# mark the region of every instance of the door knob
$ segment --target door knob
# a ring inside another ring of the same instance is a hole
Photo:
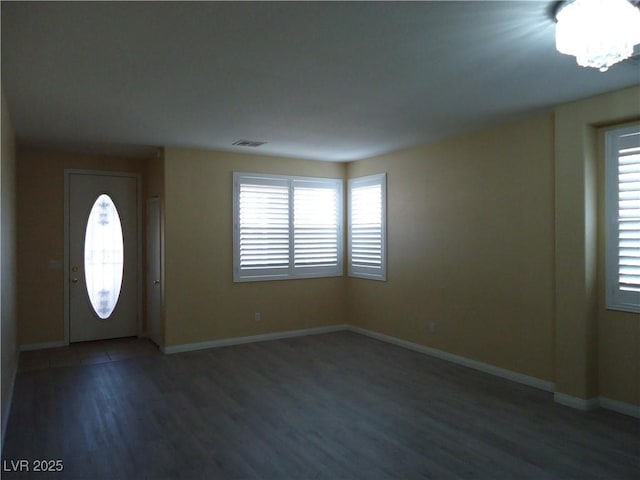
[[[160,284],[160,280],[154,280],[153,284],[156,285]]]

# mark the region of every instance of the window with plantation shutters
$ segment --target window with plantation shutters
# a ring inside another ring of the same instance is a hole
[[[330,183],[304,180],[293,180],[293,206],[294,217],[293,222],[294,228],[293,249],[294,267],[302,271],[306,270],[321,271],[325,269],[331,274],[339,264],[339,254],[341,238],[340,211],[340,196],[334,181]]]
[[[640,125],[636,125],[609,131],[605,135],[605,204],[606,226],[606,296],[607,308],[640,313]]]
[[[348,215],[349,221],[348,230],[349,276],[386,281],[386,173],[364,177],[351,179],[348,183]]]
[[[234,281],[275,280],[279,279],[321,277],[342,275],[342,179],[331,179],[281,176],[257,174],[234,173]]]

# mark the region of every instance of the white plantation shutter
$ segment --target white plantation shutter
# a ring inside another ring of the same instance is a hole
[[[313,268],[317,270],[334,270],[339,262],[339,246],[341,226],[339,220],[340,215],[339,194],[335,185],[324,182],[311,182],[299,180],[293,180],[294,209],[294,240],[293,244],[294,252],[294,267],[304,269]]]
[[[640,292],[640,145],[619,150],[619,203],[619,221],[619,281],[621,290]],[[640,134],[635,134],[636,144],[640,139]]]
[[[255,174],[234,173],[234,281],[270,280],[342,275],[342,229],[341,225],[342,195],[342,181],[335,179],[323,179]]]
[[[606,234],[607,308],[636,312],[640,312],[640,125],[613,130],[608,132],[605,138],[606,148],[606,177],[605,181],[607,230]]]
[[[289,265],[289,189],[285,182],[266,179],[260,179],[262,184],[257,184],[258,179],[253,179],[253,183],[240,183],[239,188],[239,257],[241,269],[287,269]]]
[[[349,276],[382,280],[386,280],[386,173],[349,180],[349,233],[348,237],[349,263]]]

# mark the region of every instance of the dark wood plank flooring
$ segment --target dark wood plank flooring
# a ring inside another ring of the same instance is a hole
[[[554,403],[550,394],[349,332],[341,332],[163,356],[147,356],[106,363],[19,372],[2,456],[4,471],[12,460],[61,459],[65,470],[58,474],[3,472],[2,478],[140,479],[229,479],[252,478],[279,479],[388,479],[446,478],[495,479],[640,479],[640,420],[602,410],[584,413]]]

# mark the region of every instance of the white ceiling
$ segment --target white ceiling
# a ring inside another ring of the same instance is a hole
[[[17,138],[23,144],[56,146],[64,148],[121,149],[136,146],[186,146],[337,161],[358,159],[496,124],[570,101],[640,83],[640,66],[636,63],[618,64],[605,73],[577,66],[573,58],[558,54],[554,47],[554,24],[550,14],[554,1],[474,2],[2,2],[2,83]],[[239,138],[269,142],[257,149],[231,146]]]

